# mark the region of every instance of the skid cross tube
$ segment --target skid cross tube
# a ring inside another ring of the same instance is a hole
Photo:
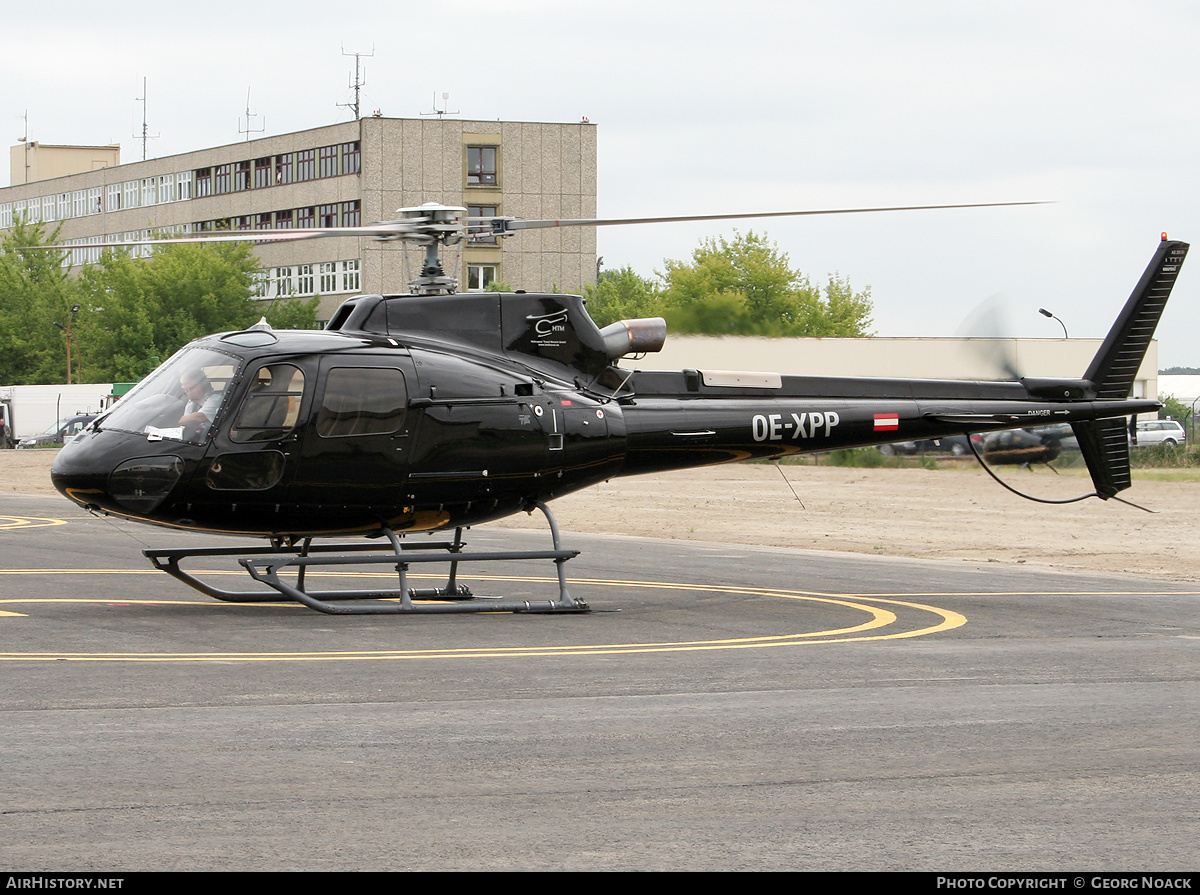
[[[148,549],[143,551],[155,567],[205,594],[227,602],[297,602],[326,614],[437,614],[469,612],[498,612],[579,613],[591,611],[586,602],[570,596],[563,564],[580,553],[576,550],[563,550],[556,520],[546,505],[538,501],[536,505],[546,517],[552,534],[553,550],[465,552],[461,528],[455,530],[454,541],[408,544],[388,528],[382,529],[389,542],[388,548],[373,544],[313,545],[308,538],[299,547],[241,548],[190,548]],[[530,601],[475,597],[468,587],[455,583],[459,563],[553,559],[557,570],[559,593],[557,600]],[[391,564],[400,577],[398,589],[309,592],[305,586],[306,572],[310,567]],[[214,587],[182,569],[179,564],[183,559],[214,556],[236,557],[254,580],[267,586],[271,591],[229,591]],[[414,563],[450,563],[446,587],[417,589],[408,585],[409,566]],[[295,571],[294,584],[279,576],[284,571]],[[413,602],[432,599],[446,602]],[[353,605],[337,605],[345,601],[353,601]]]

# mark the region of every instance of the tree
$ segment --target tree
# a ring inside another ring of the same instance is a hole
[[[307,300],[296,297],[274,299],[262,314],[274,329],[314,329],[318,326],[316,316],[321,297],[317,296]]]
[[[134,259],[126,252],[106,252],[99,263],[85,268],[80,277],[79,287],[85,308],[78,318],[84,342],[84,376],[91,381],[128,381],[142,377],[160,361],[191,340],[210,333],[246,328],[263,314],[252,298],[257,262],[247,242],[210,244],[178,243],[156,247],[149,259]]]
[[[1158,419],[1172,419],[1186,425],[1192,414],[1190,405],[1181,402],[1172,395],[1159,395],[1158,399],[1163,405],[1158,414]]]
[[[667,259],[662,296],[668,322],[675,331],[714,334],[741,334],[779,336],[869,336],[872,306],[868,289],[855,293],[847,278],[832,274],[824,289],[812,285],[808,277],[791,267],[788,257],[773,243],[752,231],[744,235],[735,233],[733,240],[721,238],[706,240],[693,253],[691,264]]]
[[[589,314],[596,323],[602,327],[619,320],[661,315],[662,311],[659,298],[659,291],[653,283],[641,277],[628,266],[615,271],[603,271],[599,275],[595,286],[588,285],[583,288]]]
[[[55,323],[65,327],[71,320],[71,308],[78,300],[77,288],[63,264],[65,253],[36,248],[53,244],[58,230],[48,235],[43,224],[30,224],[18,219],[0,242],[0,383],[19,384],[65,381],[67,372],[66,334]]]

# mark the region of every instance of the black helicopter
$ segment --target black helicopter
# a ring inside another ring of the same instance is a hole
[[[1164,239],[1083,378],[987,382],[850,378],[708,371],[642,372],[620,367],[622,357],[660,350],[667,332],[662,318],[620,321],[600,330],[578,296],[516,292],[456,294],[438,259],[438,248],[478,233],[502,236],[523,228],[633,222],[629,221],[532,221],[464,217],[464,209],[432,204],[402,211],[402,220],[368,227],[252,234],[254,240],[355,234],[414,241],[426,247],[425,267],[408,295],[363,295],[344,301],[324,331],[275,331],[263,324],[190,342],[62,449],[52,468],[53,483],[65,496],[88,510],[157,525],[270,539],[270,547],[144,550],[155,566],[211,596],[230,601],[294,600],[324,612],[588,611],[588,605],[569,594],[563,564],[578,552],[564,549],[548,501],[610,478],[734,461],[1052,423],[1069,423],[1078,438],[1098,496],[1106,500],[1130,485],[1125,417],[1159,409],[1158,401],[1129,399],[1131,385],[1189,246]],[[559,596],[547,601],[478,600],[455,580],[459,562],[550,558],[558,568]],[[537,508],[548,518],[554,548],[545,551],[467,552],[463,528]],[[313,592],[305,584],[307,568],[387,563],[400,573],[397,590]],[[184,558],[231,556],[270,591],[235,592],[218,589],[179,568]],[[408,586],[411,563],[450,562],[447,586],[423,590]],[[353,535],[387,542],[314,545],[313,539]],[[404,536],[452,528],[454,538],[436,543]],[[245,239],[242,234],[216,234],[195,240]]]

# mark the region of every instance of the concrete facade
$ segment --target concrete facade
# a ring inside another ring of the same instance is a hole
[[[97,146],[86,146],[42,144],[35,141],[23,141],[10,149],[10,184],[17,185],[120,165],[120,146],[116,144]]]
[[[143,237],[153,231],[184,232],[225,227],[248,230],[276,226],[343,226],[395,219],[395,209],[430,202],[485,209],[479,213],[531,218],[594,217],[596,213],[597,155],[595,126],[588,123],[489,122],[446,119],[371,118],[0,188],[0,231],[21,218],[61,226],[60,241],[73,248],[73,265],[97,259],[105,241]],[[422,249],[352,236],[254,247],[264,266],[261,292],[266,299],[279,295],[322,296],[320,319],[326,320],[343,297],[360,292],[406,292],[408,281],[421,271]],[[442,257],[448,274],[458,277],[464,290],[497,279],[522,290],[577,292],[595,281],[596,251],[593,228],[525,231],[496,244],[461,244]],[[469,159],[483,165],[469,171]]]

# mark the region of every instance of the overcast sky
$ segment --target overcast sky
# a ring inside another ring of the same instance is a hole
[[[879,336],[953,335],[974,307],[998,292],[1007,296],[1013,335],[1055,337],[1062,329],[1036,312],[1045,306],[1064,319],[1072,336],[1102,336],[1145,267],[1163,229],[1175,238],[1200,240],[1200,63],[1200,6],[1177,2],[1022,2],[759,0],[657,0],[337,3],[289,2],[175,4],[67,1],[5,10],[0,107],[8,146],[22,135],[28,109],[30,138],[48,143],[122,143],[124,161],[140,160],[142,78],[146,76],[151,157],[238,141],[249,88],[254,125],[273,135],[346,120],[354,61],[341,50],[366,52],[363,109],[394,117],[418,117],[449,91],[449,107],[463,118],[594,122],[599,136],[599,213],[603,216],[732,212],[873,205],[1051,200],[1048,206],[740,223],[770,235],[796,266],[820,280],[834,270],[872,291]],[[699,224],[600,229],[599,244],[606,268],[630,265],[648,277],[668,258],[686,258],[703,236],[732,235],[733,225]],[[1160,365],[1200,365],[1200,248],[1182,275],[1160,330]]]

